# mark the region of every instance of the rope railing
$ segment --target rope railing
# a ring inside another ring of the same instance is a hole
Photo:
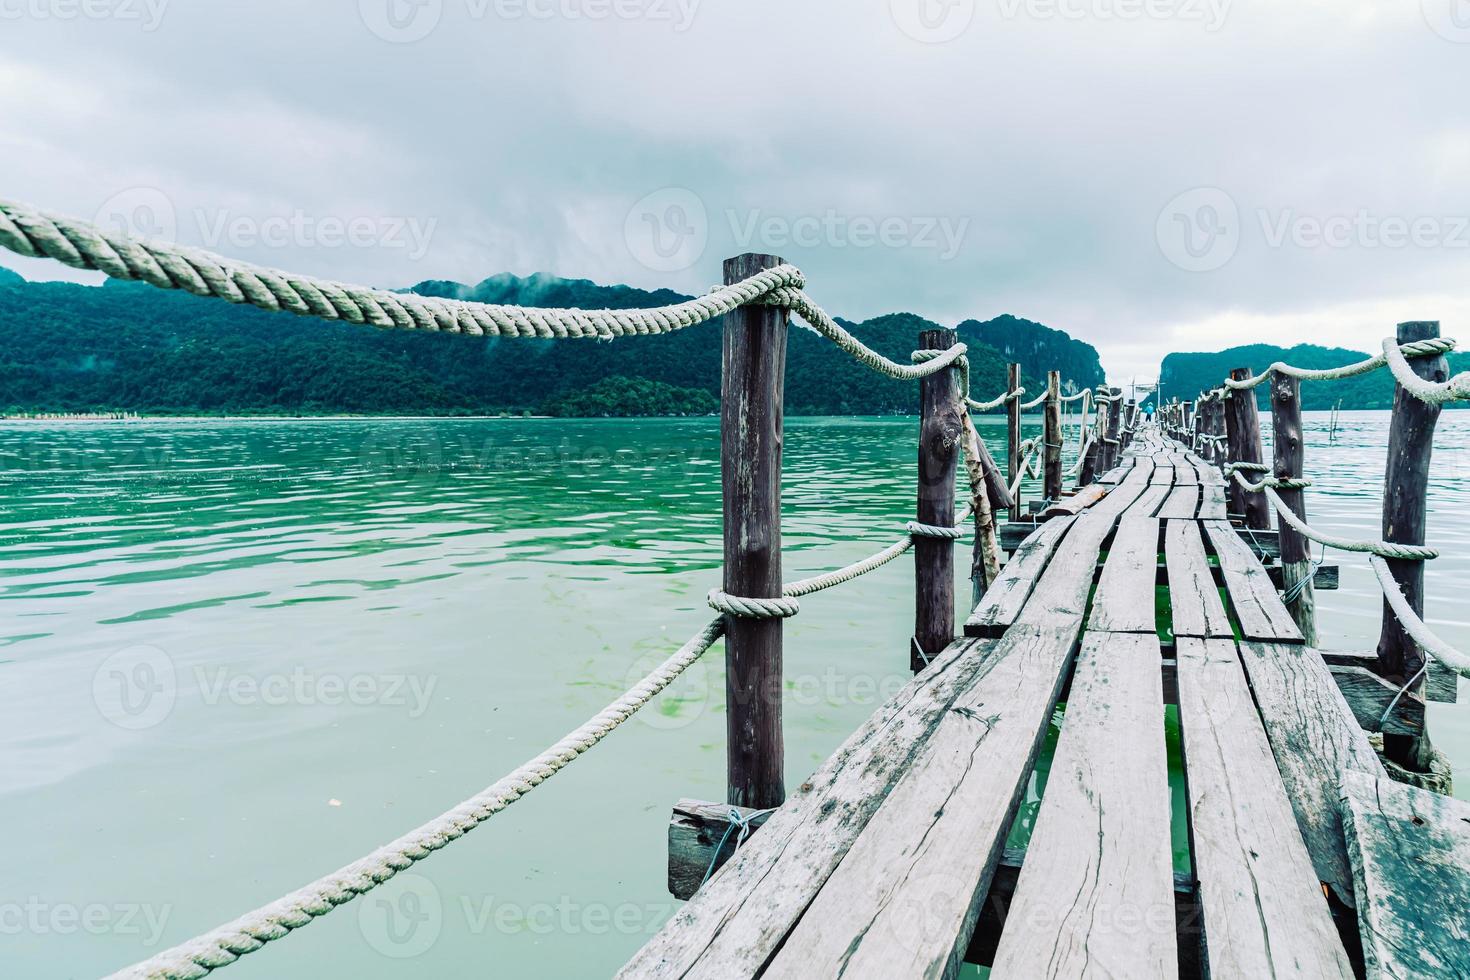
[[[1384,340],[1384,353],[1352,364],[1335,368],[1319,369],[1302,368],[1277,361],[1262,372],[1242,380],[1225,379],[1224,386],[1233,391],[1253,389],[1266,381],[1275,373],[1303,380],[1337,380],[1369,373],[1386,365],[1392,366],[1390,348],[1399,355],[1400,362],[1405,357],[1415,358],[1448,353],[1456,349],[1456,341],[1447,338],[1418,341],[1400,345],[1393,339]],[[1395,370],[1395,375],[1402,382],[1399,372]]]
[[[1287,479],[1267,478],[1255,483],[1247,481],[1238,470],[1231,475],[1249,493],[1264,493],[1280,518],[1296,532],[1316,543],[1346,552],[1371,554],[1378,557],[1411,561],[1433,560],[1441,555],[1438,550],[1424,546],[1374,540],[1354,540],[1329,535],[1312,527],[1296,515],[1276,493],[1276,489],[1303,489],[1312,485],[1310,479]]]
[[[473,797],[366,856],[241,917],[112,975],[111,980],[196,980],[309,923],[383,883],[511,805],[602,740],[680,676],[725,634],[725,615],[708,624],[644,678],[583,725]],[[728,596],[720,590],[712,590],[709,603],[723,614],[754,618],[784,618],[800,610],[796,599],[842,585],[885,565],[912,549],[915,537],[959,538],[972,510],[966,505],[957,514],[954,528],[946,529],[910,522],[906,535],[880,551],[841,568],[783,585],[781,598],[760,600]]]
[[[1406,598],[1383,557],[1374,554],[1369,560],[1384,596],[1399,623],[1424,653],[1438,660],[1462,676],[1470,677],[1470,656],[1452,647],[1431,630],[1415,612]]]

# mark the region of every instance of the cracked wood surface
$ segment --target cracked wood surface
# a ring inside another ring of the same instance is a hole
[[[1159,547],[1160,522],[1152,518],[1130,518],[1125,516],[1118,524],[1097,588],[1090,619],[1090,628],[1099,631],[1145,633],[1154,634],[1156,630],[1155,593]]]
[[[1334,924],[1253,701],[1233,641],[1180,637],[1177,641],[1177,671],[1192,843],[1204,928],[1209,977],[1353,977],[1352,969]]]
[[[1073,521],[1073,517],[1059,517],[1042,524],[1014,553],[997,579],[987,590],[965,625],[965,633],[969,636],[1000,636],[1016,619],[1063,536]]]
[[[1351,772],[1344,775],[1340,796],[1345,831],[1359,899],[1358,908],[1368,978],[1470,977],[1470,804],[1383,778]]]
[[[1072,978],[1083,977],[1176,978],[1178,974],[1168,781],[1159,643],[1154,635],[1086,633],[1071,686],[1065,722],[1048,778],[1046,790],[991,973],[994,978]]]
[[[764,978],[865,977],[952,977],[958,971],[1017,808],[1023,796],[1076,643],[1080,619],[1067,628],[1013,628],[997,643],[985,670],[955,699],[916,758],[829,878],[765,972]]]
[[[1172,520],[1166,522],[1165,558],[1172,614],[1173,632],[1177,636],[1214,637],[1233,638],[1234,634],[1218,591],[1212,570],[1209,565],[1197,521]]]
[[[1303,642],[1302,634],[1281,600],[1269,575],[1231,525],[1220,521],[1203,521],[1203,525],[1219,561],[1232,604],[1245,639],[1285,642]]]

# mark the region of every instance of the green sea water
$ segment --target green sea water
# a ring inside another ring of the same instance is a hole
[[[469,420],[209,421],[0,424],[0,829],[8,845],[0,874],[0,977],[90,977],[119,968],[217,925],[353,860],[481,789],[591,716],[711,618],[703,596],[719,579],[721,524],[717,419],[629,421]],[[664,889],[668,809],[679,798],[724,797],[723,674],[719,647],[597,749],[501,815],[385,887],[230,968],[234,978],[608,976],[678,907]],[[907,677],[913,615],[912,561],[906,557],[845,587],[808,599],[786,631],[787,782],[797,785]],[[790,419],[787,426],[783,521],[788,579],[845,564],[894,541],[913,512],[916,419]],[[1348,412],[1330,446],[1325,415],[1308,419],[1312,522],[1336,533],[1376,535],[1388,414]],[[1427,573],[1428,618],[1448,641],[1470,648],[1462,585],[1470,575],[1470,413],[1447,413],[1440,425],[1429,539],[1447,552]],[[1319,595],[1324,647],[1368,650],[1377,636],[1379,603],[1372,574],[1357,556],[1332,556],[1343,565],[1343,590]],[[1470,708],[1434,706],[1430,730],[1460,770],[1470,764]],[[999,449],[1004,428],[985,419],[985,437]],[[1017,837],[1035,817],[1037,785]]]

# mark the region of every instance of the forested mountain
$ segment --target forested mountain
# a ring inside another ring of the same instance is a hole
[[[1234,347],[1218,353],[1172,353],[1166,356],[1161,366],[1161,384],[1165,399],[1194,400],[1199,392],[1220,386],[1233,368],[1247,367],[1258,373],[1278,360],[1298,367],[1318,369],[1338,367],[1368,359],[1370,355],[1364,352],[1306,344],[1285,348],[1263,344]],[[1302,401],[1304,410],[1330,410],[1340,402],[1344,410],[1392,408],[1395,384],[1389,371],[1381,369],[1364,375],[1334,381],[1306,382],[1302,383]],[[1449,356],[1451,374],[1470,368],[1470,356],[1458,353]],[[1269,386],[1261,385],[1256,390],[1258,403],[1264,411],[1269,409]]]
[[[717,325],[699,326],[667,335],[601,341],[492,338],[377,329],[261,311],[137,284],[110,281],[101,288],[0,278],[0,411],[132,411],[148,414],[461,414],[539,412],[570,415],[705,414],[718,408],[721,340]],[[918,399],[913,384],[879,377],[809,330],[794,328],[789,341],[785,407],[790,414],[893,414],[915,412]],[[414,288],[425,294],[520,305],[614,308],[657,306],[686,299],[679,294],[543,276],[520,278],[503,274],[473,286],[435,280]],[[1080,371],[1065,378],[1073,387],[1101,380],[1096,352],[1061,333],[1024,320],[1007,328],[1031,391],[1062,349],[1076,356]],[[911,314],[894,314],[846,326],[867,344],[906,363],[920,330],[938,326]],[[992,326],[968,321],[959,328],[970,350],[974,393],[987,399],[1005,388],[1005,357],[979,341]]]
[[[985,322],[967,320],[957,327],[962,339],[968,343],[983,343],[998,351],[1004,361],[1020,363],[1027,369],[1044,374],[1046,370],[1060,370],[1068,393],[1105,383],[1105,375],[1095,348],[1060,331],[1031,321],[1007,314]]]

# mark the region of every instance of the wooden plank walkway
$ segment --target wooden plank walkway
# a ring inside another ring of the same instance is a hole
[[[951,977],[976,949],[990,950],[996,977],[1352,977],[1352,905],[1372,864],[1348,849],[1343,825],[1366,826],[1367,818],[1341,806],[1344,773],[1377,784],[1384,772],[1320,655],[1304,645],[1264,566],[1227,520],[1223,477],[1212,467],[1147,427],[1096,485],[1049,508],[965,623],[965,633],[854,735],[774,813],[619,974],[624,977]],[[1059,702],[1061,730],[1029,844],[1023,852],[1007,851],[1007,841]],[[1165,703],[1176,699],[1187,806],[1174,806],[1169,790]],[[1176,870],[1173,838],[1189,840],[1188,862]]]

